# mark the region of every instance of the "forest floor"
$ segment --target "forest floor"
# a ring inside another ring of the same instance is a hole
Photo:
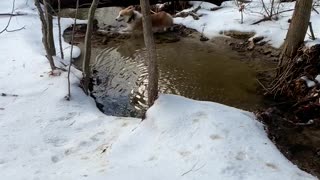
[[[67,72],[59,71],[51,73],[41,41],[41,22],[32,1],[16,0],[15,12],[19,12],[26,15],[12,17],[8,31],[0,34],[0,51],[2,55],[0,70],[0,135],[0,178],[5,179],[111,179],[119,180],[126,179],[286,179],[318,179],[290,162],[276,147],[268,137],[263,124],[258,121],[253,113],[216,103],[197,101],[173,95],[161,95],[154,105],[148,110],[144,121],[134,118],[107,116],[100,112],[96,107],[93,99],[85,95],[80,87],[81,72],[72,67],[71,76],[71,100],[67,101],[64,97],[67,93]],[[57,66],[64,68],[64,64],[68,64],[70,56],[76,58],[81,54],[76,46],[74,54],[70,55],[70,44],[63,42],[63,48],[66,55],[65,60],[55,57]],[[0,1],[0,11],[5,13],[11,12],[12,2],[8,1]],[[62,19],[62,30],[66,29],[73,23],[73,19]],[[0,27],[7,27],[9,16],[0,17]],[[56,47],[58,47],[58,30],[55,19],[54,32]],[[20,31],[11,31],[23,27]]]

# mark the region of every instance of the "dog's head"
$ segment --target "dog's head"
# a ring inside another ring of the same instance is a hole
[[[116,17],[116,21],[120,21],[119,22],[123,21],[128,22],[129,18],[133,16],[134,11],[134,7],[132,6],[130,6],[126,8],[121,10],[119,13],[120,14]]]

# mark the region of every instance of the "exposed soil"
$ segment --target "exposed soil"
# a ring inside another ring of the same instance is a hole
[[[258,113],[258,118],[262,120],[266,124],[267,130],[269,137],[276,145],[285,156],[300,168],[314,175],[319,177],[320,175],[320,128],[319,124],[314,124],[310,125],[306,124],[302,124],[298,125],[290,120],[288,113],[288,109],[280,111],[278,107],[274,107],[268,109],[262,113]]]

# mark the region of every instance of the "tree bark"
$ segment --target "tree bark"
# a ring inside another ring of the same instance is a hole
[[[61,22],[61,18],[59,14],[60,12],[61,10],[61,3],[60,5],[61,0],[58,0],[58,11],[59,13],[57,13],[57,17],[58,19],[57,18],[58,23],[59,39],[59,43],[60,53],[61,59],[64,59],[64,54],[62,44],[62,37]]]
[[[53,19],[52,14],[53,10],[51,6],[51,0],[44,0],[44,5],[45,15],[47,26],[47,39],[49,50],[51,51],[51,55],[54,56],[56,55],[55,45],[54,45],[53,28]]]
[[[282,51],[282,56],[286,56],[287,58],[291,58],[295,56],[298,49],[304,41],[305,36],[308,28],[311,12],[312,6],[312,0],[297,0],[296,3],[295,8],[286,38],[283,50]]]
[[[292,18],[287,34],[283,49],[280,57],[276,76],[269,89],[269,93],[276,95],[279,93],[283,94],[285,89],[288,89],[288,86],[291,82],[294,76],[293,72],[295,71],[296,66],[294,66],[296,62],[295,58],[297,54],[299,49],[303,43],[308,27],[311,13],[312,5],[312,0],[297,0],[295,6],[294,12]]]
[[[43,34],[42,41],[46,51],[46,56],[50,64],[51,69],[54,70],[56,69],[52,55],[52,51],[50,49],[48,45],[48,39],[47,41],[48,36],[48,33],[47,28],[48,30],[46,19],[44,14],[45,14],[42,9],[40,5],[40,4],[39,0],[35,0],[35,5],[38,10],[40,19],[42,26],[42,36]]]
[[[158,96],[158,80],[159,74],[157,64],[157,60],[155,44],[152,29],[149,0],[140,0],[141,9],[143,17],[142,19],[143,27],[144,40],[147,51],[148,67],[148,103],[149,107],[153,105]]]
[[[71,43],[70,56],[70,60],[68,68],[68,78],[67,76],[68,82],[68,95],[66,96],[66,100],[70,100],[71,98],[71,82],[70,78],[71,68],[73,61],[73,55],[74,41],[74,37],[77,21],[78,10],[79,4],[79,0],[77,0],[76,6],[76,10],[74,18],[73,29],[72,27]]]
[[[99,0],[93,0],[93,1],[89,10],[88,21],[85,39],[84,59],[83,64],[83,74],[84,78],[83,85],[84,90],[87,95],[89,94],[89,86],[91,74],[90,66],[91,48],[91,39],[93,27],[93,23],[95,12],[99,2]]]
[[[139,0],[100,0],[98,7],[108,7],[115,6],[126,7],[132,5],[137,5],[139,4]],[[65,0],[61,1],[61,8],[75,8],[76,4],[76,0]],[[90,7],[91,4],[93,0],[81,0],[79,1],[80,5],[80,8]],[[229,1],[227,0],[204,0],[204,2],[208,2],[219,6],[225,1]],[[152,4],[163,3],[167,2],[171,2],[173,0],[149,0],[149,3]],[[58,0],[52,0],[52,6],[53,8],[57,8],[58,6]],[[190,1],[188,0],[178,0],[181,1]],[[199,1],[201,0],[197,0]]]

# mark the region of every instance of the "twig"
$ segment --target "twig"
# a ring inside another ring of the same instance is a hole
[[[309,27],[311,35],[311,39],[314,40],[316,39],[313,31],[312,24],[313,23],[309,22]]]
[[[210,9],[210,11],[214,11],[224,8],[219,6],[218,7],[214,7]]]
[[[10,30],[5,30],[8,32],[14,32],[19,31],[25,29],[25,26],[22,27],[18,29]]]
[[[283,120],[292,124],[296,126],[308,126],[314,124],[314,121],[312,120],[310,120],[306,123],[296,123],[292,121],[287,119],[283,119]]]
[[[197,13],[197,11],[201,9],[201,7],[202,1],[201,4],[196,8],[192,10],[193,13]]]
[[[12,18],[14,15],[15,4],[15,0],[13,0],[12,9],[11,13],[10,14],[6,13],[1,15],[10,15],[8,22],[6,26],[3,30],[0,31],[0,35],[1,34],[6,31],[7,32],[13,32],[21,30],[25,28],[25,27],[20,28],[18,29],[12,30],[8,30],[8,28],[11,22]]]
[[[292,11],[295,9],[287,9],[289,10],[280,11],[276,13],[271,15],[271,16],[264,17],[264,18],[253,23],[250,25],[255,25],[260,23],[266,21],[272,20],[272,17],[280,14],[286,12]]]
[[[277,15],[285,12],[289,12],[295,10],[293,9],[289,9],[287,10],[279,11],[279,12],[274,15]]]
[[[273,71],[278,69],[278,67],[274,67],[276,68],[270,68],[266,69],[256,70],[256,72],[262,72]]]
[[[192,171],[193,171],[193,170],[198,163],[198,162],[194,164],[191,168],[191,169],[183,173],[181,176],[183,176],[187,174]]]
[[[316,13],[319,14],[319,12],[316,10],[316,8],[314,7],[319,6],[319,4],[317,4],[317,1],[316,1],[313,3],[312,8],[313,11],[315,11]],[[318,2],[320,2],[318,1]]]
[[[203,165],[196,169],[195,168],[198,163],[198,162],[194,164],[191,169],[182,174],[181,176],[183,176],[193,171],[197,171],[204,167],[206,164],[205,162]]]
[[[259,79],[256,79],[256,80],[265,91],[269,93],[269,90],[261,83]]]
[[[271,17],[264,17],[264,18],[253,23],[250,25],[255,25],[265,21],[267,21],[271,20]]]
[[[15,94],[1,93],[1,96],[5,97],[8,96],[17,97],[19,96]]]
[[[28,15],[25,13],[14,13],[16,14],[12,13],[0,13],[0,16],[19,16]]]
[[[312,9],[318,14],[320,13],[313,7]]]
[[[3,30],[0,31],[0,34],[7,30],[8,26],[9,27],[11,20],[13,16],[10,16],[8,22],[6,26]],[[15,0],[13,0],[12,9],[11,14],[13,14],[15,6]]]
[[[263,8],[265,11],[267,15],[268,18],[269,16],[270,18],[271,14],[269,14],[269,11],[266,6],[264,2],[264,0],[261,0],[263,7]]]

